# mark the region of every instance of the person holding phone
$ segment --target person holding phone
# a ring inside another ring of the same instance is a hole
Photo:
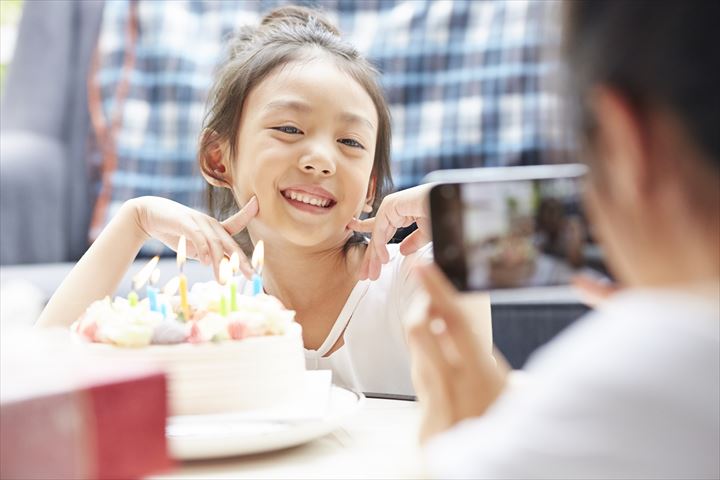
[[[421,435],[430,472],[442,478],[588,478],[720,478],[720,200],[720,94],[720,58],[717,53],[720,2],[590,1],[564,3],[565,54],[570,75],[569,89],[586,161],[590,169],[584,202],[613,274],[624,287],[534,355],[526,367],[527,382],[509,387],[507,365],[473,342],[468,317],[458,306],[458,293],[436,266],[416,269],[429,299],[408,333],[413,362],[413,377],[423,413]]]

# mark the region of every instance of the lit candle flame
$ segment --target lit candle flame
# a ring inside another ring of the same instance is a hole
[[[177,251],[177,262],[178,268],[182,271],[183,266],[186,260],[186,248],[187,250],[186,241],[186,237],[183,235],[181,235],[179,241]]]
[[[148,281],[153,273],[159,261],[159,256],[154,256],[133,278],[133,289],[138,290],[142,288]]]
[[[253,253],[251,263],[254,270],[255,270],[259,275],[262,271],[264,260],[264,243],[261,239],[256,245]]]
[[[167,282],[163,289],[163,293],[168,296],[173,296],[178,290],[180,281],[178,276],[174,276]]]
[[[239,255],[237,252],[233,252],[231,256],[229,261],[233,274],[238,272],[240,269],[240,260]]]
[[[230,278],[232,274],[231,268],[229,260],[224,256],[220,263],[218,271],[219,277],[219,283],[223,285],[227,284],[227,283]]]

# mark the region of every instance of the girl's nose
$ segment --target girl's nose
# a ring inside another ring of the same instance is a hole
[[[324,176],[329,176],[334,174],[336,169],[335,163],[330,154],[320,149],[316,149],[302,156],[299,161],[299,168],[307,173],[313,173]]]

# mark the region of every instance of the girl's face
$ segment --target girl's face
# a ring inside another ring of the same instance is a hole
[[[352,233],[345,227],[353,216],[359,215],[365,205],[371,202],[368,193],[376,146],[378,116],[370,96],[354,79],[340,70],[330,60],[315,59],[288,64],[272,73],[251,91],[243,106],[237,150],[238,154],[232,167],[235,197],[244,202],[254,194],[259,200],[259,213],[249,230],[254,240],[281,237],[295,245],[329,247],[343,243]]]

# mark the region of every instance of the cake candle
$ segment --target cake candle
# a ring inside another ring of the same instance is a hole
[[[230,258],[230,266],[232,270],[232,276],[230,280],[230,311],[233,312],[238,311],[237,298],[238,279],[236,275],[240,268],[240,263],[239,256],[237,252],[233,252]]]
[[[251,262],[254,273],[252,277],[253,295],[257,295],[263,292],[262,272],[264,260],[264,243],[261,239],[255,247]]]
[[[136,291],[141,290],[149,281],[151,277],[156,270],[156,267],[159,261],[159,256],[155,256],[132,278],[132,292],[128,296],[128,301],[131,306],[137,305],[137,295]]]
[[[146,288],[146,293],[149,301],[150,311],[159,311],[158,300],[158,290],[155,286],[159,279],[160,273],[159,269],[156,268],[152,273],[152,274]]]
[[[188,301],[188,297],[187,280],[183,272],[184,264],[186,260],[186,239],[184,235],[181,235],[179,240],[177,252],[177,264],[180,272],[179,275],[179,288],[180,292],[181,308],[185,321],[190,321],[190,311]]]
[[[172,311],[171,299],[177,292],[179,288],[179,276],[174,276],[167,282],[163,288],[162,293],[164,297],[161,306],[161,312],[164,318],[168,318],[168,309]]]
[[[218,271],[219,275],[219,282],[221,286],[221,294],[220,301],[219,305],[220,315],[227,316],[228,312],[228,303],[226,294],[227,292],[227,288],[226,286],[231,275],[231,270],[230,263],[226,257],[221,260]]]

